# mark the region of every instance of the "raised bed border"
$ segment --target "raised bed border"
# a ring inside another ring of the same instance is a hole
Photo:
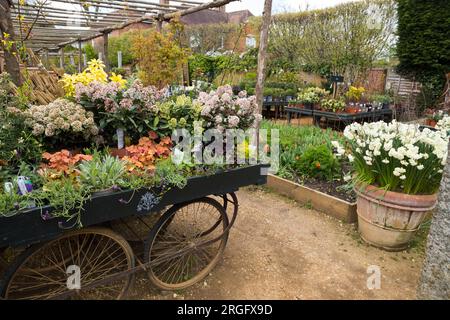
[[[266,186],[270,189],[278,193],[293,199],[304,204],[311,204],[313,208],[335,218],[347,223],[353,223],[357,221],[356,202],[352,203],[346,201],[319,191],[315,190],[283,178],[269,174],[268,177]]]

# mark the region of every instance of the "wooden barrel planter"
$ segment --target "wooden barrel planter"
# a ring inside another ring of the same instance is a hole
[[[405,249],[416,233],[420,225],[424,220],[428,213],[436,207],[437,199],[437,194],[429,195],[411,195],[395,192],[382,190],[372,185],[360,185],[355,188],[357,196],[358,227],[363,240],[372,245],[391,251],[399,251]]]

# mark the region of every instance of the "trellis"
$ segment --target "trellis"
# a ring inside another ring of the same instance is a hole
[[[159,0],[159,3],[153,2],[158,0],[86,0],[82,2],[78,0],[37,0],[28,3],[15,0],[11,9],[11,17],[14,27],[16,40],[23,42],[26,47],[45,55],[47,61],[50,52],[59,52],[61,63],[63,67],[64,55],[64,47],[68,45],[77,45],[78,51],[78,69],[82,69],[82,43],[96,38],[103,37],[103,44],[102,57],[107,69],[109,69],[108,52],[108,35],[113,31],[122,29],[137,23],[145,23],[154,24],[160,30],[164,21],[168,21],[178,15],[183,16],[199,11],[223,6],[236,0],[194,0]],[[55,2],[65,7],[54,6]]]

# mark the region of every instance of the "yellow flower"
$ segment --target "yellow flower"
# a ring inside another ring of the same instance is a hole
[[[113,82],[120,84],[120,88],[124,88],[126,84],[127,81],[120,75],[118,75],[113,72],[109,79]]]
[[[104,65],[102,61],[95,59],[88,62],[88,68],[82,72],[77,74],[70,75],[64,74],[61,80],[64,89],[68,97],[74,96],[75,92],[75,86],[78,82],[84,85],[87,85],[94,81],[106,83],[108,79],[108,75],[104,70]]]

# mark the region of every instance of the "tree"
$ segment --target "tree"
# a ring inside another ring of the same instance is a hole
[[[402,74],[421,82],[423,86],[424,102],[426,107],[432,106],[436,104],[443,91],[446,79],[444,75],[450,71],[450,39],[448,35],[450,28],[450,1],[446,0],[431,0],[427,1],[415,0],[397,0],[398,4],[398,36],[397,53],[399,61],[398,71]]]
[[[4,53],[5,65],[6,71],[10,74],[13,81],[18,86],[22,84],[19,65],[18,56],[17,46],[15,40],[15,35],[13,26],[11,18],[11,6],[13,5],[11,0],[0,0],[0,21],[1,43],[1,47]]]
[[[295,70],[302,69],[319,73],[323,75],[336,74],[344,75],[347,81],[357,81],[373,64],[376,60],[388,55],[390,47],[394,44],[396,17],[394,0],[366,0],[357,2],[347,3],[328,9],[283,14],[274,16],[270,31],[271,35],[269,51],[272,63],[270,67]]]
[[[272,0],[265,0],[263,16],[262,21],[260,41],[258,57],[257,78],[256,89],[255,89],[259,112],[260,114],[262,113],[263,97],[264,85],[264,81],[266,74],[266,58],[268,42],[269,33],[269,29],[271,21]]]
[[[140,32],[132,38],[132,51],[134,56],[138,62],[139,71],[138,75],[145,85],[154,85],[160,88],[174,83],[182,77],[182,67],[187,61],[189,50],[181,47],[180,41],[177,38],[179,24],[176,22],[168,27],[163,33],[156,30],[151,30],[147,32]]]

